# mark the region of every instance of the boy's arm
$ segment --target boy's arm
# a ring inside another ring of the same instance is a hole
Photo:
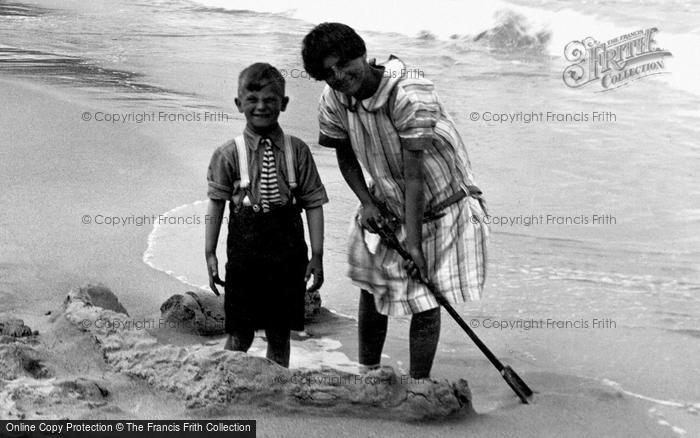
[[[308,290],[312,292],[319,289],[322,285],[324,281],[323,266],[322,260],[323,256],[324,232],[324,225],[323,208],[320,206],[306,210],[306,214],[310,240],[312,256],[307,266],[305,280],[306,282],[313,274],[314,280],[312,285]]]
[[[211,290],[218,296],[220,294],[215,284],[224,286],[224,282],[220,279],[218,272],[218,261],[216,253],[217,245],[226,201],[214,199],[210,199],[208,205],[207,215],[205,219],[205,253],[209,279],[209,283]]]

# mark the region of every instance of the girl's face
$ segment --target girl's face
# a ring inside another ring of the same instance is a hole
[[[339,92],[352,96],[356,95],[360,90],[365,79],[369,72],[369,67],[364,56],[349,60],[343,60],[336,56],[329,56],[324,59],[323,64],[325,71],[325,75],[324,80],[331,88]]]

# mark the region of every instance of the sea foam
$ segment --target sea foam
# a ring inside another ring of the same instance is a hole
[[[262,2],[249,0],[237,1],[234,6],[226,0],[197,0],[201,11],[233,13],[247,11],[271,14],[278,14],[312,23],[331,21],[343,22],[359,30],[386,33],[396,33],[414,37],[434,36],[444,40],[466,37],[475,38],[490,30],[515,36],[516,41],[509,40],[502,48],[521,47],[523,43],[533,39],[544,44],[544,49],[553,57],[564,58],[564,48],[569,42],[591,37],[601,42],[639,29],[626,23],[620,24],[606,18],[567,8],[555,11],[512,4],[498,0],[490,2],[445,0],[435,0],[427,9],[424,2],[410,0],[399,3],[368,0],[356,0],[350,9],[347,2],[314,0],[297,3],[291,8],[289,2],[282,0],[273,0]],[[700,34],[676,34],[665,31],[661,23],[656,39],[659,47],[671,52],[674,56],[668,60],[666,70],[672,74],[659,75],[661,79],[676,88],[688,91],[700,96],[700,82],[696,80],[700,65],[700,58],[694,54],[700,42]]]

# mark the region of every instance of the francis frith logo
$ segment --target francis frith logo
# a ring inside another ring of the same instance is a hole
[[[665,57],[673,56],[669,51],[659,48],[654,38],[658,28],[649,28],[622,35],[604,42],[598,42],[590,36],[580,41],[573,41],[566,45],[564,52],[567,60],[572,63],[566,67],[563,73],[563,79],[566,85],[573,88],[583,87],[592,83],[597,84],[605,91],[626,85],[635,80],[656,74],[665,73]]]

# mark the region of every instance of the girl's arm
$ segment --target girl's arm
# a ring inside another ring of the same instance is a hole
[[[370,230],[374,230],[385,225],[385,221],[380,211],[374,202],[367,186],[362,169],[350,144],[349,140],[345,140],[345,144],[336,147],[336,154],[338,165],[345,180],[362,204],[362,213],[361,222],[363,227]]]
[[[424,181],[423,168],[423,150],[404,150],[405,207],[406,230],[407,236],[407,251],[411,254],[413,261],[413,266],[407,266],[410,275],[416,278],[420,275],[424,280],[428,280],[427,273],[427,264],[422,249],[422,222],[424,211],[424,202],[423,185]]]

